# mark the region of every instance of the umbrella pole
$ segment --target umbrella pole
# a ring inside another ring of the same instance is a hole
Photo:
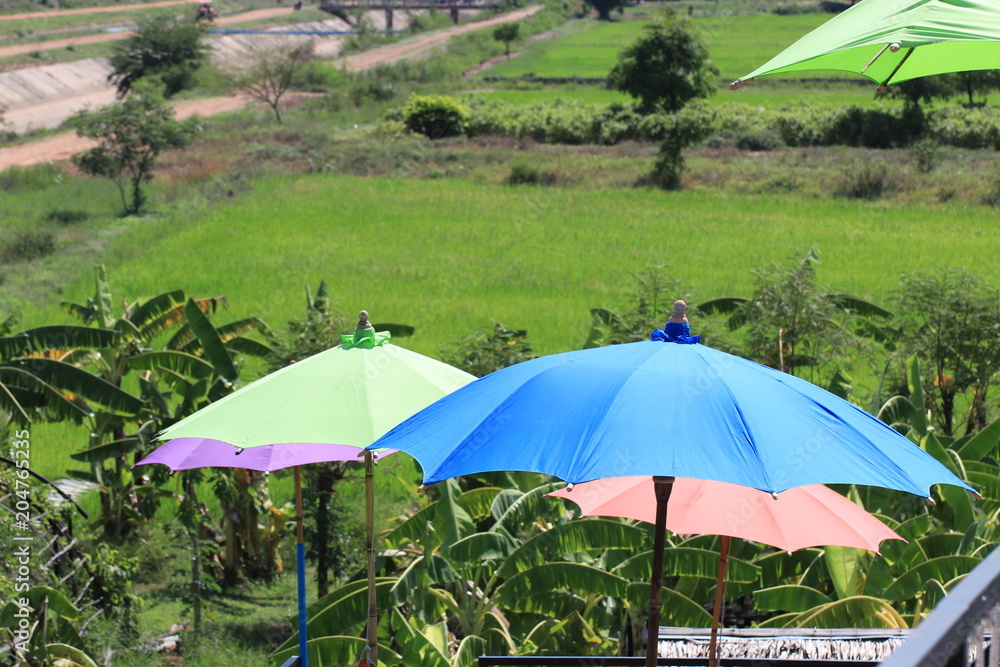
[[[723,592],[726,566],[727,562],[730,543],[730,537],[723,534],[720,551],[720,559],[714,605],[709,648],[709,667],[718,667],[718,652],[717,640],[723,602]]]
[[[663,564],[667,513],[667,506],[674,481],[674,477],[654,476],[654,491],[656,498],[656,517],[654,537],[652,574],[647,625],[646,650],[646,667],[655,667],[658,655],[658,635],[662,597]]]
[[[369,611],[367,629],[367,643],[369,664],[373,667],[378,664],[377,655],[377,614],[375,580],[374,518],[374,461],[372,452],[365,450],[366,511],[368,588]]]
[[[296,548],[297,570],[298,610],[299,640],[299,666],[308,667],[308,660],[306,594],[305,554],[303,520],[301,477],[300,466],[294,466],[295,503],[297,530],[297,543]]]

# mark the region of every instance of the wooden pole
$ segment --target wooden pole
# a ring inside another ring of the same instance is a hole
[[[377,653],[377,613],[375,582],[374,516],[374,460],[372,451],[365,451],[366,514],[366,526],[369,610],[367,628],[367,644],[369,653],[368,658],[373,667],[378,664]]]
[[[655,667],[658,655],[658,637],[660,614],[662,603],[662,588],[667,508],[674,477],[654,476],[654,491],[656,499],[656,516],[654,538],[652,573],[647,626],[646,649],[646,667]]]
[[[717,579],[717,585],[713,610],[713,618],[710,636],[709,653],[709,667],[718,667],[718,653],[717,638],[721,617],[723,602],[723,593],[726,567],[731,537],[723,535],[721,544],[719,568]]]

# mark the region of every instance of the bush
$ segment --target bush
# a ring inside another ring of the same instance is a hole
[[[1000,178],[994,178],[991,184],[989,191],[985,194],[981,200],[981,203],[985,205],[995,207],[1000,205]]]
[[[13,193],[40,190],[61,182],[65,172],[59,167],[50,162],[27,167],[12,166],[0,172],[0,190]]]
[[[511,171],[505,182],[510,185],[536,185],[551,186],[557,184],[559,177],[555,172],[541,170],[535,166],[525,163],[516,163],[511,166]]]
[[[737,134],[735,138],[735,144],[740,150],[755,151],[769,151],[774,150],[780,147],[781,143],[780,139],[776,133],[770,130],[758,129],[748,129]]]
[[[840,183],[835,187],[834,196],[874,201],[895,190],[895,185],[888,174],[885,164],[865,165],[855,172],[845,174]]]
[[[79,223],[87,220],[91,215],[85,211],[66,209],[56,209],[45,215],[45,220],[49,222],[53,222],[65,225],[69,225]]]
[[[921,173],[930,173],[935,167],[940,155],[940,146],[932,139],[922,139],[911,146],[910,153],[916,162],[917,170]]]
[[[441,95],[424,96],[420,95],[412,95],[403,112],[404,122],[411,131],[422,134],[432,139],[454,136],[463,134],[470,114],[469,110],[464,104],[453,98]]]
[[[17,233],[11,241],[4,245],[2,255],[3,259],[10,262],[29,261],[46,256],[54,252],[55,248],[55,241],[52,233],[45,231],[31,230]]]

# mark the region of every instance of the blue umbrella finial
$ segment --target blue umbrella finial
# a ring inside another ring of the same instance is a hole
[[[700,336],[696,335],[692,336],[690,332],[690,328],[687,317],[685,313],[686,307],[686,303],[682,300],[677,300],[674,304],[674,309],[663,329],[655,329],[651,337],[653,341],[672,342],[686,344],[697,344],[700,340]]]

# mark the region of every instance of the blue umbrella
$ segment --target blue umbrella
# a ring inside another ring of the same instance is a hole
[[[466,474],[505,470],[547,473],[574,484],[612,476],[659,476],[664,523],[671,478],[686,477],[729,482],[774,493],[809,484],[853,484],[879,486],[929,497],[931,485],[942,483],[971,488],[921,448],[879,420],[846,401],[802,379],[699,344],[699,336],[691,336],[681,300],[666,327],[653,333],[653,340],[550,355],[507,367],[466,385],[405,420],[369,447],[398,449],[411,455],[421,464],[425,485]],[[653,633],[658,624],[659,594],[655,560],[650,625]]]

